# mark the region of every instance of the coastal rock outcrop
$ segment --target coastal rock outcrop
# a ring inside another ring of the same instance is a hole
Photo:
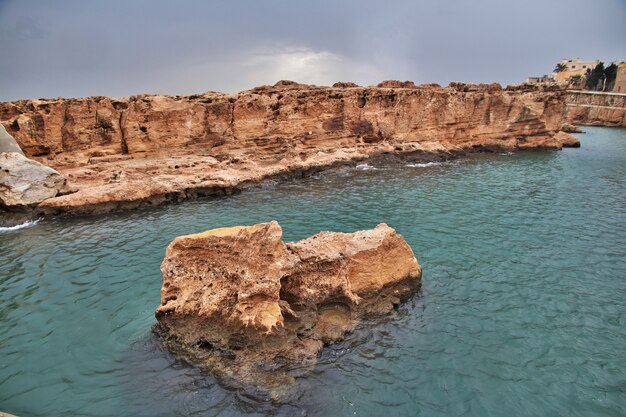
[[[571,134],[564,131],[560,131],[555,134],[554,139],[559,142],[562,147],[571,147],[575,148],[580,147],[580,140]]]
[[[568,123],[564,123],[561,127],[560,131],[567,133],[584,133],[584,131],[578,127],[574,125]]]
[[[66,180],[60,173],[36,161],[29,159],[17,152],[2,152],[0,156],[0,206],[9,209],[25,209],[68,191]]]
[[[165,346],[177,356],[209,369],[228,382],[235,382],[276,399],[282,398],[296,374],[307,365],[313,365],[318,354],[325,344],[340,340],[363,319],[389,312],[404,299],[419,289],[421,284],[421,269],[406,241],[386,224],[379,224],[375,229],[349,233],[323,232],[299,242],[284,244],[280,226],[275,221],[251,226],[228,227],[176,238],[168,248],[161,267],[164,282],[161,292],[161,304],[156,310],[157,323],[153,329],[162,339]]]
[[[383,143],[437,143],[447,150],[467,149],[498,146],[508,149],[514,149],[518,138],[551,137],[563,123],[565,90],[544,91],[529,87],[505,89],[498,85],[452,83],[446,89],[435,85],[416,85],[409,81],[385,81],[374,87],[361,87],[342,82],[336,87],[321,87],[280,80],[275,86],[263,86],[235,94],[209,93],[179,96],[146,95],[123,98],[94,97],[71,99],[23,100],[0,104],[0,119],[29,157],[44,156],[53,164],[70,165],[109,155],[139,155],[147,153],[175,154],[209,152],[213,155],[236,152],[248,155],[261,153],[267,157],[286,156],[314,149],[355,147]]]
[[[488,151],[514,151],[520,149],[562,149],[563,142],[554,138],[565,120],[565,91],[559,88],[511,87],[504,88],[497,84],[416,85],[408,81],[385,81],[376,86],[364,87],[345,82],[326,87],[282,81],[272,86],[262,86],[235,94],[211,92],[180,96],[144,95],[122,98],[94,97],[89,98],[24,100],[0,104],[0,121],[15,138],[27,156],[54,168],[70,180],[79,192],[46,200],[36,208],[43,216],[70,213],[88,214],[150,206],[202,196],[229,194],[271,178],[298,176],[333,166],[355,164],[365,160],[393,156],[423,161],[447,159],[467,152]]]

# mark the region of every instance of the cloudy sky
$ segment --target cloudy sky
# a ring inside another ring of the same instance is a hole
[[[227,1],[111,0],[106,1],[74,0],[0,0],[0,101],[42,97],[73,97],[95,95],[122,96],[144,93],[188,93],[210,91],[234,92],[284,79],[326,85],[339,81],[352,81],[362,85],[371,85],[386,79],[412,80],[418,83],[436,82],[445,85],[451,81],[517,83],[529,76],[550,73],[557,61],[564,57],[609,61],[626,60],[626,0],[401,0],[302,0],[231,0]]]

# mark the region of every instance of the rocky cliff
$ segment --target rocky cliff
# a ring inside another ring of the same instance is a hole
[[[331,88],[280,82],[271,87],[261,87],[235,94],[210,93],[182,96],[145,95],[119,99],[103,97],[19,101],[0,104],[0,119],[28,156],[50,156],[54,158],[76,156],[124,154],[165,151],[169,152],[244,149],[252,153],[289,150],[295,147],[340,147],[346,144],[390,142],[438,143],[447,148],[468,147],[512,146],[548,136],[558,130],[562,122],[564,92],[559,90],[549,92],[533,90],[504,90],[497,86],[478,86],[455,84],[450,88],[407,84],[381,83],[380,87],[345,87],[343,83]]]
[[[104,97],[28,100],[0,104],[0,121],[14,137],[27,155],[54,167],[67,177],[78,192],[44,201],[39,208],[42,213],[93,212],[135,207],[202,195],[227,193],[270,176],[290,175],[339,163],[348,163],[384,154],[402,154],[430,158],[446,158],[455,153],[478,150],[559,149],[565,143],[555,136],[564,121],[564,91],[556,89],[544,90],[528,87],[502,89],[499,85],[470,85],[455,83],[446,88],[431,85],[417,86],[409,82],[384,82],[375,87],[361,87],[348,83],[338,83],[331,87],[321,87],[282,81],[273,86],[265,86],[235,94],[209,93],[180,96],[144,95],[118,99]]]

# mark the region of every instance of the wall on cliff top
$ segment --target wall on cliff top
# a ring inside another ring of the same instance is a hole
[[[584,91],[568,91],[566,96],[567,116],[568,123],[583,125],[610,126],[616,127],[621,126],[626,126],[626,94],[607,93]]]
[[[446,88],[430,85],[416,86],[412,83],[385,82],[376,87],[359,87],[349,83],[338,83],[332,87],[322,87],[285,82],[280,82],[273,86],[265,86],[235,94],[209,93],[179,96],[145,95],[117,99],[104,97],[28,100],[0,103],[0,121],[15,138],[28,156],[81,156],[152,152],[202,152],[241,149],[279,152],[296,144],[301,147],[339,147],[348,143],[405,142],[438,142],[449,148],[483,146],[500,141],[538,136],[550,136],[559,129],[563,121],[565,91],[556,89],[541,89],[529,87],[503,89],[498,85],[470,85],[455,83]]]

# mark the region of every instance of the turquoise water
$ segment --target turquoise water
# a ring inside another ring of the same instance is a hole
[[[476,155],[445,165],[409,166],[403,164],[345,169],[302,180],[273,184],[226,198],[198,201],[146,211],[95,218],[48,220],[20,230],[0,232],[0,410],[23,416],[299,416],[625,416],[626,408],[626,129],[589,128],[580,148],[560,152]],[[278,219],[287,241],[303,238],[322,230],[352,231],[387,222],[405,236],[424,269],[423,289],[386,322],[355,332],[344,342],[325,350],[314,373],[298,381],[301,398],[294,404],[278,405],[247,399],[234,390],[224,390],[212,377],[168,356],[150,330],[161,284],[159,266],[168,243],[176,236],[220,226],[253,223]]]

